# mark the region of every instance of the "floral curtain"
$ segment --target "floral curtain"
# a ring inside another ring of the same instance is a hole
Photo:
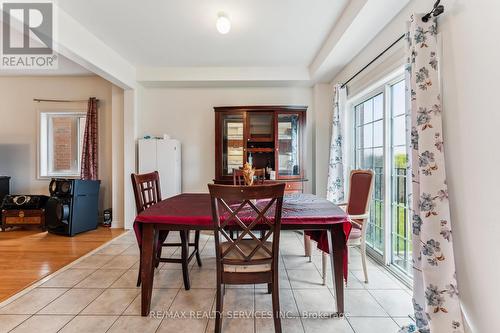
[[[347,90],[338,83],[335,88],[332,129],[330,151],[328,175],[327,188],[327,199],[335,203],[343,203],[345,198],[344,195],[344,158],[345,154],[344,139],[344,115],[345,103],[347,95]]]
[[[409,109],[407,115],[409,134],[409,162],[412,173],[410,178],[412,193],[409,198],[412,218],[414,296],[413,300],[416,324],[403,328],[400,332],[441,333],[455,333],[464,332],[463,323],[456,277],[452,240],[452,235],[445,166],[439,76],[437,44],[437,19],[431,19],[427,22],[422,21],[423,15],[413,15],[409,27],[407,42],[408,61],[407,70],[408,83],[407,92]]]
[[[86,123],[83,142],[81,164],[81,179],[96,180],[98,179],[98,113],[97,115],[98,102],[97,98],[91,97],[88,102],[88,106],[86,118]]]

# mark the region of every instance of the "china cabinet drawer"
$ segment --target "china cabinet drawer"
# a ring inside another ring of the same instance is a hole
[[[302,193],[303,189],[303,183],[301,182],[285,182],[286,186],[285,187],[285,192],[288,193]]]

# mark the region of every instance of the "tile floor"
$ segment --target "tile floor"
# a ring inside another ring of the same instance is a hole
[[[203,234],[201,240],[203,268],[198,268],[193,259],[190,273],[192,288],[189,292],[183,289],[180,265],[162,263],[155,273],[152,311],[158,311],[155,318],[140,317],[140,289],[135,287],[138,267],[139,254],[133,233],[129,233],[114,240],[98,251],[74,263],[28,292],[0,308],[0,332],[65,332],[145,332],[213,332],[215,322],[205,314],[215,308],[215,263],[213,238]],[[317,313],[333,311],[334,299],[330,276],[327,287],[321,285],[321,255],[316,250],[311,263],[303,256],[302,236],[295,232],[283,232],[281,241],[280,298],[282,311],[288,314],[282,323],[284,333],[306,332],[339,333],[397,332],[400,324],[408,323],[411,310],[411,291],[374,262],[369,262],[369,284],[362,282],[363,275],[359,252],[351,249],[349,279],[345,295],[347,319],[331,319],[311,318]],[[251,286],[228,286],[224,301],[224,311],[249,311],[261,314],[271,310],[271,298],[265,285]],[[254,333],[274,332],[272,318],[245,318],[224,319],[223,332]],[[170,256],[179,256],[178,248],[165,248]]]

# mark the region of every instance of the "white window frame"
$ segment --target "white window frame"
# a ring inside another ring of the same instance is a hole
[[[41,109],[37,110],[37,139],[38,143],[37,156],[37,179],[43,180],[55,177],[74,178],[80,178],[81,162],[81,148],[78,143],[77,161],[78,168],[76,172],[50,172],[49,162],[50,160],[50,151],[51,147],[50,143],[50,125],[49,120],[51,116],[68,116],[76,118],[81,118],[86,117],[87,113],[85,109],[81,107],[70,107],[47,109]],[[76,141],[79,143],[82,139],[78,129]],[[80,119],[78,119],[77,128],[79,129],[79,123]]]
[[[404,71],[404,67],[401,67],[361,91],[352,97],[348,97],[346,104],[346,121],[348,125],[346,128],[346,147],[351,147],[347,156],[347,165],[348,173],[356,167],[356,154],[355,137],[356,133],[355,128],[355,107],[360,104],[382,93],[384,94],[384,104],[383,108],[384,116],[384,157],[384,217],[383,221],[384,235],[384,252],[382,257],[379,252],[367,247],[367,251],[370,256],[384,265],[388,266],[393,271],[406,283],[411,282],[411,278],[404,276],[401,270],[395,267],[393,269],[391,263],[392,240],[391,236],[392,206],[392,133],[392,125],[391,90],[391,86],[405,79]],[[388,129],[391,129],[390,134]]]

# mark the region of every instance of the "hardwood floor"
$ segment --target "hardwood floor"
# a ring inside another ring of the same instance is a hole
[[[8,230],[0,233],[0,302],[4,300],[35,282],[52,273],[123,233],[123,229],[100,228],[94,231],[87,232],[72,237],[50,234],[39,229],[30,229]]]

